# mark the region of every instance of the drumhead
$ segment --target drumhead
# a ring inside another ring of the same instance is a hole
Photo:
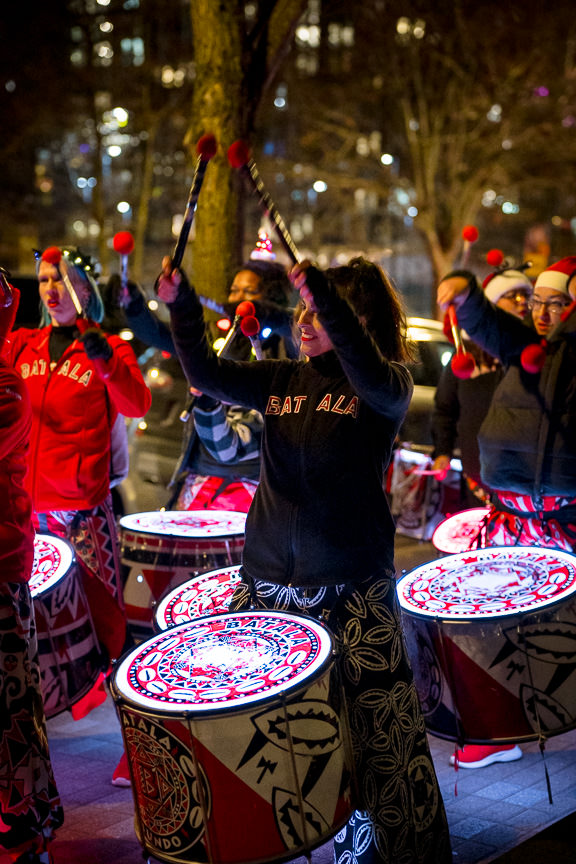
[[[455,553],[468,550],[477,542],[481,529],[483,520],[490,514],[490,508],[473,508],[451,515],[438,524],[432,535],[432,543],[437,550],[447,553]]]
[[[62,538],[50,535],[36,534],[34,540],[34,557],[31,577],[29,586],[32,597],[45,593],[54,587],[69,572],[74,560],[74,553],[72,545]]]
[[[564,551],[539,547],[517,546],[504,546],[480,549],[446,556],[418,567],[401,577],[397,584],[397,592],[401,608],[409,614],[452,620],[487,619],[533,612],[566,599],[576,591],[576,556]]]
[[[144,535],[162,535],[183,538],[191,538],[195,539],[243,535],[245,529],[246,513],[222,510],[200,510],[198,511],[152,511],[130,514],[123,517],[119,520],[121,529]]]
[[[155,613],[155,621],[158,629],[163,630],[204,616],[227,612],[235,589],[241,580],[239,573],[240,565],[208,571],[185,582],[169,592],[160,600]]]
[[[313,619],[280,612],[250,611],[210,616],[169,629],[137,647],[119,663],[113,675],[113,681],[120,695],[136,705],[169,713],[206,715],[216,710],[237,709],[293,691],[317,674],[333,653],[333,638],[327,628]]]

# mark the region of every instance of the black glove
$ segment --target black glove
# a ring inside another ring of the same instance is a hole
[[[183,296],[188,293],[189,293],[192,287],[185,272],[180,268],[173,268],[178,269],[181,279],[178,289],[178,295]],[[163,274],[161,272],[157,277],[154,284],[154,292],[157,296],[158,290],[158,283],[160,279]]]
[[[113,351],[106,338],[99,329],[92,328],[85,331],[80,340],[83,344],[87,355],[91,360],[95,360],[99,359],[107,361],[112,357]]]
[[[479,287],[477,278],[474,273],[465,269],[454,269],[444,276],[443,276],[441,282],[448,278],[459,277],[463,278],[467,280],[470,288]]]
[[[196,397],[194,403],[194,407],[206,412],[212,411],[220,404],[219,401],[206,394],[202,394],[201,396]]]
[[[109,304],[114,307],[119,306],[126,308],[130,307],[130,313],[136,314],[145,301],[145,297],[140,287],[134,282],[128,280],[126,284],[126,291],[123,290],[122,281],[120,274],[112,274],[107,283],[105,289]]]

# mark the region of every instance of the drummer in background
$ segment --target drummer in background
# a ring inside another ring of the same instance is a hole
[[[471,377],[466,379],[458,378],[449,363],[444,367],[435,394],[432,421],[432,433],[434,444],[434,455],[433,469],[439,471],[448,470],[456,443],[459,444],[464,484],[463,499],[466,508],[486,506],[489,500],[489,490],[483,488],[480,473],[480,462],[477,438],[478,432],[485,417],[495,389],[501,379],[503,372],[500,362],[478,346],[465,339],[465,350],[471,353],[475,360],[475,368]],[[528,312],[528,304],[534,286],[525,273],[514,269],[504,269],[489,275],[483,282],[484,294],[491,303],[522,320]]]
[[[414,385],[403,362],[411,356],[403,336],[405,316],[388,277],[375,265],[359,257],[346,266],[324,272],[302,264],[290,276],[300,295],[299,331],[302,359],[243,363],[216,357],[207,344],[201,304],[179,271],[172,271],[166,258],[157,296],[169,304],[172,329],[178,353],[190,384],[223,401],[235,401],[257,408],[264,417],[261,479],[247,518],[241,585],[233,597],[232,612],[253,606],[324,618],[339,644],[358,786],[357,810],[334,840],[335,862],[427,864],[445,864],[452,860],[447,820],[427,741],[425,726],[404,645],[396,595],[394,560],[394,526],[383,487],[383,473],[390,461],[392,446],[407,409]]]
[[[34,531],[30,496],[24,485],[28,464],[31,411],[27,389],[21,378],[4,360],[0,360],[0,480],[2,487],[0,498],[0,766],[0,849],[7,853],[11,861],[21,864],[49,864],[52,860],[49,851],[54,831],[63,824],[63,813],[55,781],[49,752],[40,676],[34,608],[29,588],[34,556]],[[19,297],[18,288],[8,288],[4,274],[0,272],[0,348],[4,344],[15,318]],[[12,303],[5,306],[11,295]]]
[[[260,470],[260,446],[263,424],[260,412],[237,405],[225,405],[196,389],[190,404],[185,422],[181,454],[168,487],[171,492],[165,508],[180,510],[215,509],[248,511],[256,489]],[[233,320],[237,305],[246,300],[253,302],[262,328],[268,327],[272,333],[261,342],[265,358],[296,357],[298,352],[293,336],[291,300],[293,291],[283,266],[273,260],[275,254],[270,250],[267,258],[253,257],[263,252],[254,250],[250,259],[236,272],[229,290],[228,302],[225,307]],[[144,295],[137,285],[128,281],[129,300],[124,308],[127,322],[137,338],[146,344],[174,355],[176,351],[169,328],[149,310]],[[240,359],[250,360],[251,344],[240,332],[225,355]],[[119,276],[112,276],[109,282],[110,293],[118,293]]]
[[[462,463],[462,472],[465,485],[464,498],[466,507],[488,506],[491,492],[481,478],[478,433],[489,407],[493,394],[503,375],[503,368],[500,361],[469,340],[465,340],[465,349],[475,357],[475,371],[469,379],[457,378],[449,364],[443,370],[435,395],[435,407],[432,417],[432,433],[435,447],[433,469],[441,471],[449,468],[454,446],[458,439]],[[521,270],[506,269],[491,275],[483,282],[484,296],[497,307],[521,320],[527,315],[533,284]],[[474,769],[485,767],[495,762],[514,761],[522,757],[522,751],[518,745],[467,745],[449,758],[453,765],[457,758],[459,767]]]
[[[66,538],[73,545],[102,652],[102,676],[95,688],[71,708],[72,717],[78,719],[106,698],[103,680],[112,660],[120,655],[125,645],[126,627],[116,524],[110,493],[111,430],[119,413],[129,417],[142,417],[151,405],[151,394],[145,383],[132,348],[119,337],[105,335],[97,326],[104,313],[91,261],[76,251],[51,247],[37,259],[41,306],[41,327],[33,329],[21,328],[12,333],[7,356],[26,383],[32,406],[31,458],[27,486],[33,501],[38,529]],[[66,274],[88,320],[79,318],[72,296],[65,283]]]
[[[524,323],[496,308],[482,291],[474,275],[466,271],[455,271],[443,279],[438,288],[438,302],[444,309],[452,302],[458,309],[458,319],[471,338],[503,364],[503,377],[494,394],[478,436],[482,484],[492,490],[486,537],[489,545],[519,545],[542,546],[576,552],[576,317],[574,299],[576,295],[576,256],[561,259],[538,275],[528,306],[532,317]],[[507,753],[500,748],[490,748],[495,753],[476,758],[476,748],[467,746],[456,754],[461,767],[479,767],[492,761],[507,761],[518,748]]]

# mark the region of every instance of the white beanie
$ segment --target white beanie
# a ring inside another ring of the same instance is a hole
[[[533,288],[532,282],[529,279],[523,272],[511,269],[500,272],[485,280],[483,284],[486,297],[495,305],[501,297],[509,291],[514,290],[525,290],[531,293]]]

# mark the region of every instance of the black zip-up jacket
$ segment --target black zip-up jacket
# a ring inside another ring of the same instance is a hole
[[[360,581],[382,571],[393,572],[394,527],[383,487],[383,472],[389,462],[393,443],[412,395],[412,380],[405,366],[385,360],[348,304],[326,286],[315,297],[321,320],[329,334],[335,349],[307,362],[292,360],[269,360],[249,364],[215,357],[205,340],[201,306],[193,292],[182,286],[175,302],[170,304],[171,326],[177,350],[189,383],[220,400],[237,402],[258,409],[264,417],[260,483],[247,518],[243,565],[249,576],[276,583],[310,587]]]
[[[549,334],[546,343],[546,358],[541,372],[535,374],[524,371],[521,364],[521,352],[528,345],[540,343],[542,339],[533,328],[492,305],[486,298],[472,275],[466,272],[456,274],[469,277],[471,289],[469,295],[458,311],[459,322],[472,338],[505,365],[505,374],[495,392],[487,415],[479,432],[479,441],[482,480],[492,489],[528,495],[537,500],[546,495],[575,497],[576,491],[576,311],[572,313]]]

